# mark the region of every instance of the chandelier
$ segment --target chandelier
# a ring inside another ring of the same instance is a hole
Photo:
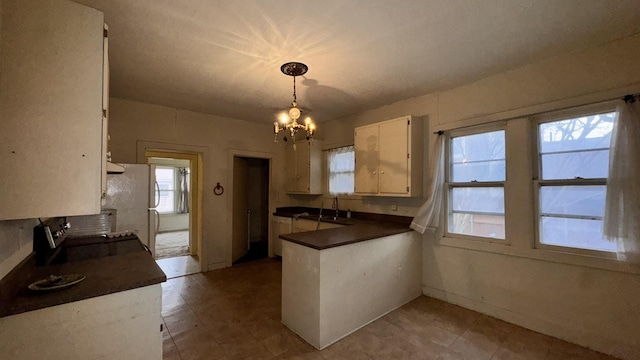
[[[303,123],[299,123],[298,120],[301,115],[301,111],[298,107],[296,95],[296,76],[304,75],[308,69],[307,65],[296,62],[290,62],[282,65],[281,70],[284,74],[293,77],[293,100],[291,104],[291,107],[288,111],[281,113],[279,118],[280,122],[274,122],[274,131],[275,135],[274,142],[277,142],[278,134],[283,131],[283,140],[288,142],[287,133],[288,133],[292,140],[294,151],[295,149],[295,137],[298,131],[304,130],[306,133],[306,139],[311,140],[315,131],[315,125],[310,117],[306,117]]]

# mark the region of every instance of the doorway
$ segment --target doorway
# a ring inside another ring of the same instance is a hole
[[[169,278],[201,272],[202,267],[201,222],[201,184],[202,164],[201,155],[196,153],[186,153],[158,150],[146,150],[145,156],[149,164],[155,165],[155,183],[153,191],[155,200],[155,235],[151,242],[153,253],[157,263]]]
[[[233,157],[233,204],[232,227],[232,264],[236,264],[268,257],[269,231],[269,185],[270,163],[269,159],[238,156]]]
[[[189,196],[191,192],[190,181],[190,161],[185,159],[163,158],[152,157],[148,159],[149,164],[155,165],[155,209],[157,213],[156,218],[155,259],[163,259],[184,256],[195,255],[190,244],[190,205]]]

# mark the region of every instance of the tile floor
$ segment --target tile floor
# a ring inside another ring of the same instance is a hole
[[[180,257],[175,257],[160,259],[156,260],[156,262],[163,271],[166,274],[167,278],[172,278],[179,277],[191,274],[195,274],[200,272],[200,265],[197,256],[178,256]]]
[[[614,359],[608,356],[501,321],[445,302],[422,296],[321,351],[316,350],[281,324],[280,319],[281,261],[267,259],[238,265],[231,268],[171,279],[163,284],[164,360],[219,359],[430,359],[561,360],[576,359],[583,360]]]

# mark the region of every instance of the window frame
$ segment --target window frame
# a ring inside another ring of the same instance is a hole
[[[510,245],[508,236],[507,223],[507,200],[506,202],[508,174],[507,173],[507,161],[508,155],[506,143],[508,135],[506,122],[499,122],[488,124],[468,127],[450,130],[445,133],[446,138],[444,152],[445,170],[444,192],[444,213],[443,236],[447,238],[456,239],[460,239],[464,241],[472,241],[505,245]],[[452,215],[452,188],[467,188],[469,187],[473,188],[492,187],[502,187],[503,191],[505,230],[505,239],[463,234],[449,231],[450,218]],[[451,182],[452,165],[451,160],[451,146],[453,138],[493,132],[504,131],[505,141],[505,181],[484,181],[462,182]]]
[[[554,251],[572,254],[583,255],[607,259],[617,259],[616,252],[549,244],[545,244],[541,242],[541,226],[540,191],[543,186],[586,186],[593,185],[606,186],[607,178],[552,179],[542,179],[542,164],[540,151],[539,134],[540,124],[573,119],[580,117],[613,112],[617,111],[615,102],[605,102],[596,104],[548,112],[540,115],[531,116],[531,125],[530,132],[531,138],[532,176],[533,197],[534,235],[534,248],[543,250]]]

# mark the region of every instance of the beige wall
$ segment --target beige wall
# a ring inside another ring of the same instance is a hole
[[[137,153],[138,142],[165,143],[167,148],[183,147],[198,149],[203,152],[204,184],[202,221],[203,225],[203,246],[206,260],[204,270],[230,266],[231,214],[232,205],[229,199],[233,192],[231,179],[233,162],[229,160],[231,153],[245,153],[249,156],[272,158],[272,179],[270,212],[283,205],[284,196],[280,191],[283,187],[283,151],[281,143],[273,143],[272,125],[254,123],[202,114],[138,102],[112,98],[110,102],[110,120],[109,129],[111,135],[110,148],[114,162],[134,163],[140,158]],[[215,196],[212,191],[218,181],[226,189],[222,196]]]
[[[610,266],[613,271],[595,268],[596,262],[582,257],[566,260],[578,261],[587,266],[578,266],[556,261],[545,261],[544,254],[536,259],[516,256],[504,251],[487,252],[452,246],[444,246],[439,239],[425,238],[423,252],[423,292],[428,294],[558,337],[627,359],[640,359],[640,336],[631,335],[640,332],[640,270]],[[471,84],[439,93],[434,127],[446,128],[514,117],[602,100],[640,91],[640,34],[584,51],[553,58],[481,80]],[[511,244],[517,244],[519,239],[512,239]],[[605,261],[596,266],[607,267]]]
[[[640,274],[640,269],[597,261],[584,257],[545,258],[546,254],[531,257],[536,250],[510,251],[494,247],[490,250],[458,243],[444,245],[442,239],[425,236],[423,250],[423,293],[430,295],[539,331],[627,359],[640,359]],[[328,133],[325,142],[338,144],[353,141],[353,127],[409,114],[428,116],[431,128],[424,131],[426,139],[435,130],[512,118],[605,100],[640,91],[640,34],[585,50],[549,59],[493,76],[456,88],[398,102],[343,119],[320,123],[319,128],[340,130]],[[351,198],[340,200],[341,208],[401,215],[414,215],[423,200],[392,198]],[[297,204],[319,206],[321,198],[302,198],[298,196],[291,199]],[[398,212],[390,211],[390,204],[398,202]],[[525,239],[512,239],[512,243],[526,243]]]

